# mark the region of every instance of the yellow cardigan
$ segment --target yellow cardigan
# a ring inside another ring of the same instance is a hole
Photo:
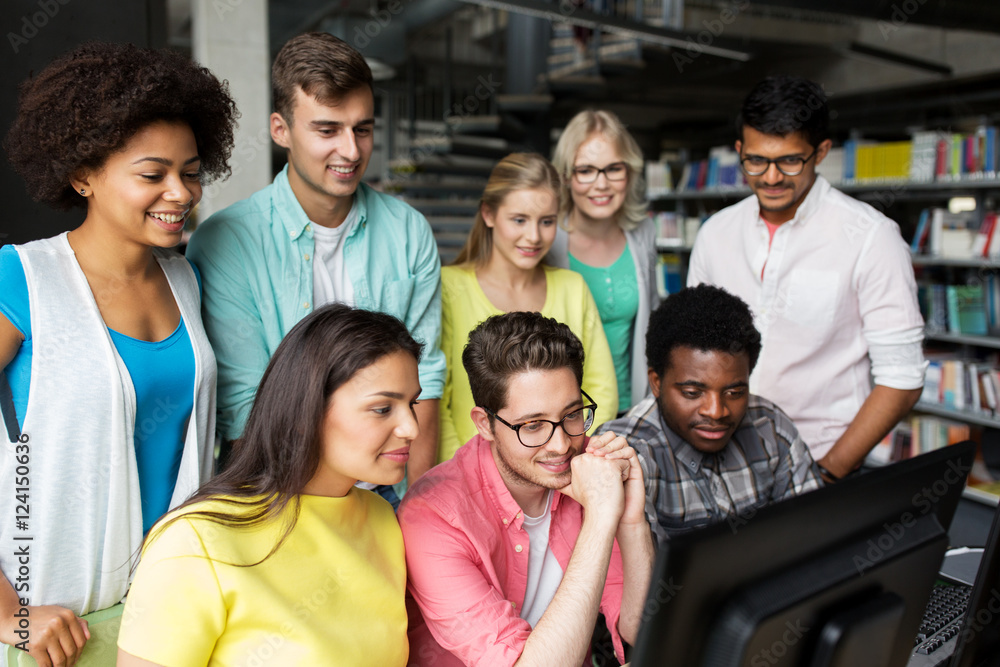
[[[468,341],[468,334],[482,321],[493,315],[502,314],[488,299],[477,281],[474,269],[465,265],[442,267],[442,329],[441,346],[447,361],[447,376],[440,404],[440,434],[438,462],[446,461],[477,432],[470,416],[471,410],[475,407],[467,374],[462,363],[462,353]],[[547,286],[546,301],[540,313],[566,324],[581,341],[585,351],[583,388],[597,404],[595,427],[615,418],[618,402],[616,377],[612,358],[595,302],[581,275],[568,270],[545,266]]]

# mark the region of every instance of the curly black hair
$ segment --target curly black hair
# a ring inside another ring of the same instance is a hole
[[[86,205],[86,199],[78,196],[70,184],[70,177],[80,169],[99,169],[110,155],[121,149],[137,132],[155,121],[182,121],[189,125],[197,143],[204,183],[231,174],[228,162],[234,143],[234,126],[239,114],[225,82],[221,82],[207,69],[174,52],[141,48],[131,44],[87,43],[56,60],[21,85],[18,113],[4,143],[10,161],[25,180],[31,197],[60,209]]]
[[[667,298],[651,315],[646,336],[646,354],[648,367],[662,377],[669,365],[671,351],[676,347],[683,346],[704,351],[720,351],[732,354],[746,353],[749,358],[749,371],[753,371],[761,351],[761,337],[754,325],[752,312],[744,301],[721,288],[706,283],[697,286],[683,289]]]
[[[811,146],[815,148],[828,137],[829,113],[826,96],[822,88],[814,82],[798,76],[777,75],[765,78],[754,86],[745,99],[736,120],[736,129],[742,142],[743,126],[749,126],[764,134],[782,136],[801,131]]]

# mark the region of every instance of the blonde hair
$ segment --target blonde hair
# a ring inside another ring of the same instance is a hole
[[[508,195],[515,191],[547,188],[551,190],[560,204],[560,211],[563,207],[563,190],[558,172],[544,156],[536,153],[513,153],[503,158],[492,170],[480,201],[473,225],[464,247],[453,262],[454,265],[470,263],[482,266],[489,259],[492,249],[492,229],[487,226],[483,214],[484,207],[495,213]]]
[[[637,143],[617,116],[612,112],[600,110],[585,110],[575,115],[566,126],[558,141],[553,154],[553,164],[569,190],[576,154],[582,144],[595,134],[601,135],[613,143],[628,167],[628,184],[623,205],[616,217],[617,224],[624,230],[635,229],[646,216],[647,204],[645,198],[644,163],[641,151]],[[573,200],[567,191],[560,213],[560,218],[566,220],[573,209]]]

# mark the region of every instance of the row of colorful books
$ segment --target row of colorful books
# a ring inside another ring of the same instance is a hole
[[[657,233],[658,245],[662,247],[668,247],[689,248],[693,245],[702,221],[699,216],[685,216],[676,212],[668,211],[651,212],[647,214],[653,218]]]
[[[995,126],[983,124],[971,132],[961,133],[932,130],[914,131],[909,140],[881,142],[860,138],[847,140],[842,145],[831,149],[823,162],[817,165],[817,171],[834,184],[872,184],[884,182],[909,182],[913,183],[954,182],[998,177],[1000,170],[1000,134]],[[677,191],[691,191],[745,187],[746,182],[739,165],[739,156],[731,146],[718,146],[710,149],[707,158],[686,163],[676,184]],[[647,181],[655,184],[649,191],[655,197],[670,193],[675,184],[669,179],[669,167],[662,165],[647,170]]]
[[[707,189],[732,189],[746,187],[746,182],[740,166],[740,156],[731,146],[717,146],[710,149],[706,159],[689,162],[684,166],[681,176],[677,182],[677,191],[697,191]]]
[[[1000,332],[1000,284],[995,273],[987,273],[977,279],[977,283],[962,285],[926,284],[922,282],[918,283],[918,300],[928,331],[932,333],[946,333],[979,336],[987,336],[994,332]]]
[[[927,350],[928,367],[925,376],[921,399],[924,403],[935,404],[952,409],[985,416],[993,416],[1000,415],[1000,371],[997,367],[997,359],[968,359],[954,358],[954,353],[939,353]]]
[[[962,422],[931,415],[914,413],[901,422],[869,453],[867,460],[869,464],[883,465],[907,459],[917,455],[970,439],[978,444],[977,454],[967,480],[968,486],[989,494],[1000,496],[1000,472],[988,465],[983,454],[983,436],[982,429]]]
[[[951,212],[942,208],[928,208],[921,211],[910,246],[911,252],[949,258],[974,258],[979,259],[1000,258],[1000,227],[997,223],[997,213],[993,211],[980,212],[974,211]]]

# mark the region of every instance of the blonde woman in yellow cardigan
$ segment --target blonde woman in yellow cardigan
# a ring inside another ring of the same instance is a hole
[[[583,389],[597,405],[595,426],[614,418],[618,407],[617,384],[612,358],[597,308],[584,279],[575,272],[545,265],[541,262],[555,240],[562,188],[557,171],[542,155],[517,152],[502,159],[491,172],[469,238],[453,265],[442,268],[442,348],[447,360],[447,378],[441,402],[441,433],[438,462],[446,461],[477,432],[469,414],[475,405],[461,357],[470,331],[488,317],[510,311],[534,311],[567,324],[584,345],[585,355]]]

